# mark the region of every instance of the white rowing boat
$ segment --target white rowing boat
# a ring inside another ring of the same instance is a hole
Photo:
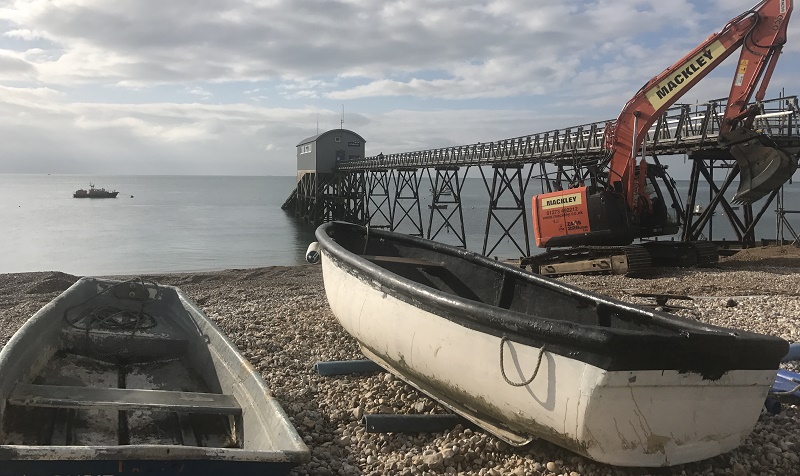
[[[600,462],[625,466],[668,466],[705,459],[728,451],[740,445],[754,427],[788,344],[779,338],[712,326],[663,312],[631,305],[491,260],[459,248],[414,237],[337,222],[324,224],[315,232],[322,258],[325,289],[331,308],[344,329],[358,341],[365,355],[401,378],[498,437],[516,446],[541,437]]]

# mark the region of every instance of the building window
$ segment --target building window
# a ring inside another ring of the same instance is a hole
[[[307,144],[300,146],[300,154],[304,154],[311,153],[312,149],[312,148],[311,144]]]
[[[341,137],[336,137],[335,136],[334,141],[337,143],[341,142]]]

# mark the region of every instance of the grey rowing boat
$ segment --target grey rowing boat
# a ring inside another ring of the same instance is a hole
[[[153,471],[161,473],[214,474],[229,470],[232,474],[285,474],[294,466],[309,459],[309,451],[260,376],[213,323],[178,289],[138,280],[123,281],[83,278],[39,311],[14,335],[0,353],[0,474],[129,474]]]

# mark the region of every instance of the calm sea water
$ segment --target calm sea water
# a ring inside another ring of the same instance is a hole
[[[295,186],[294,177],[144,176],[15,175],[0,175],[0,272],[60,271],[77,275],[97,275],[200,271],[300,264],[309,243],[314,240],[312,228],[298,223],[280,208]],[[463,215],[468,249],[482,252],[488,211],[488,193],[482,179],[468,179],[462,190]],[[501,258],[521,256],[513,241],[503,235],[499,224],[493,218],[487,249],[495,248],[490,254]],[[120,192],[117,199],[73,199],[71,193],[80,188],[86,188],[91,184]],[[776,238],[773,205],[759,225],[758,237]],[[716,216],[713,232],[714,239],[732,239],[734,235],[724,216]],[[785,201],[787,209],[800,209],[800,188],[795,184],[786,188]],[[423,180],[421,207],[422,221],[427,234],[430,214],[428,186]],[[444,228],[434,238],[458,245],[455,231]],[[519,245],[524,249],[521,220],[512,229]],[[497,212],[506,227],[515,212]],[[794,229],[800,231],[800,215],[790,215]],[[412,232],[411,222],[407,219],[399,231]],[[444,221],[434,213],[434,233]],[[679,181],[679,190],[685,196],[689,184]],[[525,202],[537,191],[533,181]],[[702,203],[708,192],[701,189],[698,202]],[[538,252],[531,238],[531,252]],[[440,210],[446,217],[453,210]]]
[[[133,176],[0,175],[0,254],[0,272],[17,272],[55,270],[78,275],[126,274],[156,272],[179,272],[299,264],[313,235],[312,230],[298,225],[279,207],[294,187],[293,177]],[[91,184],[120,192],[117,199],[73,199],[71,193],[80,188],[87,188]]]

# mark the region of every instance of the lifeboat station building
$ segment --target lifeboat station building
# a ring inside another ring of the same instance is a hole
[[[306,138],[297,144],[297,187],[282,205],[283,210],[294,211],[296,217],[305,222],[317,225],[324,221],[336,218],[357,222],[363,221],[363,217],[349,217],[343,210],[349,209],[342,195],[347,186],[341,182],[350,175],[335,174],[338,162],[365,158],[365,139],[356,133],[345,129],[334,129]]]
[[[360,159],[365,156],[365,140],[358,134],[352,131],[344,129],[334,129],[304,139],[297,146],[297,176],[298,182],[306,174],[312,173],[317,174],[334,173],[337,161]]]

